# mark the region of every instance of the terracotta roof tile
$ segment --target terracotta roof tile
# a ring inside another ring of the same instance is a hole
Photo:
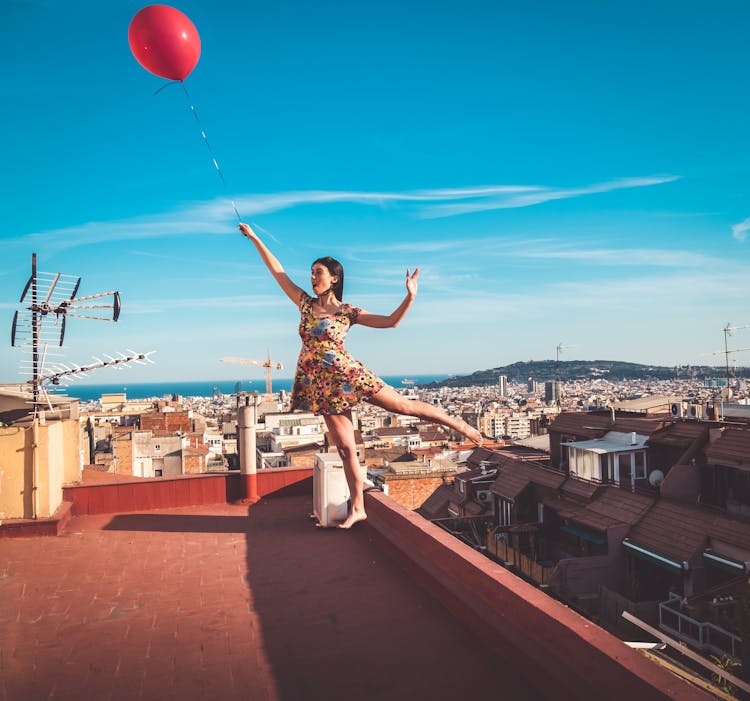
[[[516,499],[529,484],[536,484],[555,489],[559,488],[566,479],[566,475],[526,461],[515,460],[511,458],[504,458],[499,466],[500,473],[493,483],[491,491],[499,496],[512,500]]]
[[[467,460],[467,465],[473,468],[479,467],[481,462],[495,462],[498,456],[497,452],[484,448],[475,448]]]
[[[454,493],[452,485],[443,484],[434,491],[416,511],[428,518],[440,518],[448,516],[448,504],[454,498]]]
[[[606,486],[601,488],[597,497],[587,504],[583,504],[564,497],[556,499],[552,498],[544,500],[545,505],[556,510],[561,517],[573,520],[580,524],[599,531],[606,531],[609,527],[621,525],[632,525],[638,522],[655,502],[653,497],[633,493],[614,486]]]
[[[592,529],[603,532],[612,526],[622,525],[616,518],[607,515],[594,512],[587,508],[587,506],[565,499],[560,499],[559,505],[556,509],[561,518],[572,520],[579,524]],[[555,508],[554,502],[547,501],[544,505]]]
[[[588,501],[594,497],[601,485],[591,482],[585,480],[569,478],[561,487],[562,492],[567,496]]]
[[[550,426],[549,431],[559,433],[570,434],[581,437],[593,438],[599,436],[608,431],[615,431],[627,433],[634,431],[639,434],[648,436],[664,426],[668,417],[663,415],[647,417],[617,416],[613,422],[610,414],[604,414],[580,412],[563,412],[557,416]]]
[[[709,532],[710,537],[715,538],[731,545],[734,545],[746,550],[750,550],[750,523],[733,519],[726,517],[721,517],[714,522],[710,527]]]
[[[705,453],[709,463],[746,470],[750,470],[750,430],[735,428],[725,428],[722,433],[721,437],[706,447]]]
[[[586,505],[586,509],[603,515],[607,515],[622,523],[630,525],[635,525],[655,503],[655,497],[636,493],[610,485],[603,488],[600,493],[590,504]]]
[[[701,553],[706,546],[709,531],[719,516],[715,513],[696,507],[682,504],[661,498],[632,529],[628,537],[635,543],[680,561],[687,561]]]
[[[460,473],[456,475],[456,480],[464,481],[468,482],[477,479],[481,480],[482,476],[490,480],[490,476],[487,474],[487,470],[493,470],[497,469],[493,466],[491,466],[484,470],[480,468],[472,470],[468,470]]]
[[[655,444],[664,445],[672,445],[688,447],[695,439],[703,435],[708,429],[708,424],[697,421],[684,421],[682,422],[674,422],[658,430],[651,434],[648,440],[649,445]]]
[[[406,435],[416,435],[418,432],[414,427],[383,427],[374,429],[373,434],[382,437],[390,437]]]

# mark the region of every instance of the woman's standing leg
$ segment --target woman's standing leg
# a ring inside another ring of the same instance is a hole
[[[392,387],[387,385],[366,401],[394,413],[413,416],[444,425],[457,431],[465,436],[477,445],[481,446],[483,441],[482,433],[462,419],[450,416],[440,408],[419,400],[409,399],[396,392]]]
[[[365,472],[358,460],[351,411],[344,414],[324,416],[330,439],[336,447],[342,460],[351,498],[351,510],[346,520],[340,524],[338,528],[349,528],[356,523],[366,519],[363,491]]]

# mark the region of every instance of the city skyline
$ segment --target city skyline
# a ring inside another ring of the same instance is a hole
[[[741,2],[632,2],[623,8],[590,2],[533,2],[518,6],[478,3],[286,4],[178,3],[200,32],[203,55],[182,89],[150,74],[137,64],[128,47],[126,29],[143,2],[9,1],[2,29],[4,109],[0,118],[7,141],[0,278],[1,382],[17,382],[21,351],[10,348],[10,324],[36,251],[40,270],[82,276],[81,295],[116,289],[122,293],[122,314],[116,326],[72,318],[66,336],[63,359],[83,364],[103,353],[156,350],[155,365],[128,372],[127,381],[263,378],[263,370],[221,364],[220,357],[273,358],[291,377],[299,348],[296,310],[280,292],[251,247],[239,234],[232,201],[243,218],[256,227],[297,284],[309,290],[309,265],[319,255],[334,255],[346,268],[346,300],[377,313],[390,313],[403,299],[405,270],[420,267],[420,291],[415,305],[396,330],[353,329],[348,348],[380,375],[463,374],[525,360],[554,359],[557,344],[565,344],[564,359],[595,358],[659,365],[723,365],[724,327],[749,325],[750,136],[744,122],[750,61],[743,37],[750,9]],[[728,341],[738,365],[750,365],[750,329],[739,328]],[[227,185],[218,178],[200,133],[204,129]],[[125,377],[103,369],[86,382],[111,383]]]

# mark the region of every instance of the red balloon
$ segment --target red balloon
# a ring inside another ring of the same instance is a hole
[[[138,62],[149,71],[159,76],[172,80],[183,80],[194,68],[199,60],[201,44],[197,30],[189,18],[177,9],[166,5],[151,5],[141,9],[133,18],[128,29],[128,38],[131,51]]]

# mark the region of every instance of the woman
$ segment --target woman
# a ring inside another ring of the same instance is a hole
[[[358,461],[351,408],[361,401],[366,401],[394,413],[405,414],[445,425],[463,434],[476,444],[481,445],[482,437],[479,431],[460,419],[449,416],[440,409],[424,402],[405,398],[348,354],[343,345],[347,331],[355,323],[374,328],[396,327],[411,306],[417,293],[418,268],[412,275],[406,272],[406,297],[389,316],[373,314],[343,302],[344,270],[339,262],[329,257],[318,259],[312,265],[311,280],[314,297],[309,296],[288,277],[280,263],[248,225],[240,222],[239,229],[255,246],[261,258],[283,291],[301,311],[299,330],[303,345],[299,356],[292,394],[292,409],[310,411],[323,416],[331,439],[342,460],[351,496],[351,509],[347,519],[338,526],[347,529],[366,518],[363,493],[364,471]]]

